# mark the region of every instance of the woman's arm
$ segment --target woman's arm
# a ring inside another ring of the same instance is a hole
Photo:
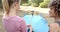
[[[51,24],[50,25],[50,32],[58,32],[59,30],[59,25],[57,23],[53,23]]]
[[[27,32],[27,28],[26,24],[24,20],[22,20],[20,24],[21,26],[21,32]]]
[[[32,32],[32,30],[33,30],[31,25],[27,25],[27,26],[30,30],[30,32]]]

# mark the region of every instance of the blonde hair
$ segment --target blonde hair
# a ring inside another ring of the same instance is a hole
[[[9,13],[10,7],[12,3],[17,2],[19,1],[20,2],[22,1],[16,0],[2,0],[3,7],[4,13],[5,15]],[[21,3],[19,3],[19,4],[20,4]]]
[[[8,14],[9,12],[9,6],[7,2],[7,0],[2,0],[3,8],[5,14]]]

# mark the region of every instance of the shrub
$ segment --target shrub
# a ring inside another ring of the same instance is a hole
[[[44,0],[44,2],[40,3],[39,7],[43,8],[47,8],[48,4],[49,4],[50,0]]]
[[[2,8],[2,0],[0,0],[0,8]]]
[[[51,1],[49,0],[44,0],[44,2],[49,3]]]
[[[39,6],[39,3],[43,2],[43,0],[29,0],[29,4],[31,4],[33,6]]]
[[[28,0],[21,0],[21,5],[25,3],[28,3]]]
[[[23,3],[25,4],[22,4],[22,6],[29,6],[31,4],[27,3]]]
[[[42,3],[41,2],[39,7],[43,8],[47,8],[47,3],[45,2]]]
[[[36,7],[38,7],[38,4],[34,3],[32,3],[31,6]]]

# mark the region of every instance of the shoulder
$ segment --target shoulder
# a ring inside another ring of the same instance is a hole
[[[21,21],[25,19],[22,17],[17,16],[16,18],[19,20],[21,20]]]
[[[21,17],[17,16],[16,19],[20,21],[18,22],[24,22],[25,21],[23,17]]]
[[[56,23],[52,23],[48,26],[50,26],[50,28],[54,28],[58,29],[59,27],[60,26]]]

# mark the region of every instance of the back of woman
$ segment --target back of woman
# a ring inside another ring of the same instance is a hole
[[[20,0],[2,0],[3,7],[4,11],[3,20],[2,18],[3,25],[7,32],[27,32],[26,24],[23,18],[20,17],[16,15],[17,13],[17,11],[19,11],[20,6],[19,8],[20,4]]]
[[[22,32],[21,28],[22,29],[23,29],[23,32],[26,32],[24,29],[27,29],[24,27],[27,27],[23,24],[25,24],[23,19],[17,16],[13,16],[15,17],[11,16],[11,17],[6,16],[4,17],[3,18],[3,22],[4,26],[7,31],[8,32]]]

